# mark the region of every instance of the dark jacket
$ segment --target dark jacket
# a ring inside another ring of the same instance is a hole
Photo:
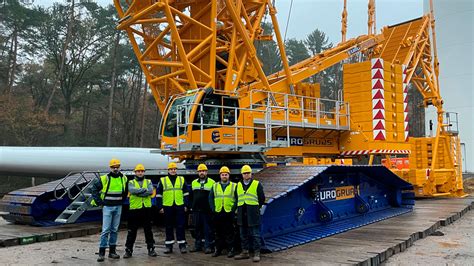
[[[128,187],[129,186],[125,185],[125,189],[122,194],[122,202],[112,201],[106,200],[102,200],[100,196],[103,186],[100,178],[98,178],[91,182],[95,182],[92,184],[91,191],[92,197],[98,206],[113,206],[122,205],[123,201],[124,200],[125,200],[128,194]],[[128,183],[127,178],[127,176],[123,175],[120,171],[117,175],[111,172],[107,174],[111,179],[114,178],[125,178],[127,182],[126,184]]]
[[[162,209],[163,207],[163,197],[162,199],[163,191],[163,186],[161,183],[161,177],[160,180],[157,185],[156,200],[158,210]],[[189,187],[186,182],[184,182],[182,190],[183,190],[183,194],[184,206],[187,207],[189,206],[189,191],[190,191]],[[177,176],[178,175],[168,175],[169,179],[174,186]]]
[[[207,213],[211,213],[211,210],[209,204],[209,195],[210,191],[203,189],[203,188],[202,184],[200,189],[193,190],[191,185],[191,195],[190,193],[191,209],[194,211],[201,211]],[[210,178],[206,177],[205,182],[207,183]],[[199,183],[199,178],[198,181]]]
[[[261,221],[260,216],[260,210],[261,206],[265,203],[265,197],[263,187],[259,181],[257,188],[257,193],[259,205],[246,205],[246,204],[237,207],[237,224],[240,226],[256,226],[260,225]],[[250,183],[246,185],[241,181],[244,191],[248,189],[254,180],[252,179]],[[236,199],[238,200],[237,188],[235,194]]]

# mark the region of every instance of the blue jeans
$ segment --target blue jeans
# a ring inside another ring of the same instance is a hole
[[[260,251],[260,240],[261,242],[260,235],[260,225],[256,225],[258,226],[240,226],[240,235],[242,247],[243,250],[249,250],[250,247],[252,247],[253,251]]]
[[[100,248],[105,248],[111,246],[117,246],[117,234],[119,226],[122,209],[121,205],[118,206],[104,206],[102,211],[103,213],[102,231],[100,237]]]

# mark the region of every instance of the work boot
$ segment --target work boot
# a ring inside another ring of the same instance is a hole
[[[200,247],[194,246],[189,252],[193,253],[196,252],[202,251],[202,248]]]
[[[126,258],[124,259],[132,257],[132,255],[133,251],[127,248],[125,250],[125,255],[124,253],[123,258]]]
[[[210,254],[214,252],[215,251],[211,248],[206,248],[204,252],[206,254]]]
[[[232,250],[231,248],[228,252],[227,257],[230,258],[234,257],[235,255],[233,248]]]
[[[181,245],[179,247],[181,254],[183,254],[187,253],[187,248],[185,244]]]
[[[106,248],[99,248],[99,257],[97,258],[97,262],[102,262],[104,261],[105,257]]]
[[[236,260],[248,259],[250,258],[248,250],[244,250],[244,248],[241,253],[233,258]]]
[[[156,257],[157,255],[156,251],[155,253],[155,248],[153,247],[154,248],[149,248],[148,251],[148,256],[152,257]]]
[[[252,259],[253,262],[259,262],[260,260],[260,251],[256,251],[255,250],[254,255]]]
[[[217,257],[221,255],[222,251],[223,250],[217,249],[216,249],[214,253],[213,252],[212,257]]]
[[[173,253],[173,249],[171,245],[166,245],[166,247],[164,253],[165,254],[169,254]]]
[[[116,252],[116,246],[110,246],[109,250],[109,254],[108,257],[114,259],[120,259],[120,257]]]

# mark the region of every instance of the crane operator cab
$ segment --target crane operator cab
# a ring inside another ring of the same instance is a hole
[[[186,93],[175,96],[165,110],[161,127],[161,148],[164,153],[172,154],[184,157],[190,157],[197,154],[216,153],[247,153],[264,152],[268,155],[283,156],[299,156],[303,153],[310,154],[338,154],[337,138],[340,131],[349,131],[349,119],[344,102],[332,101],[295,95],[275,93],[255,90],[241,94],[231,93],[208,88],[192,90]],[[322,106],[326,106],[327,111]]]
[[[178,152],[201,151],[201,152],[218,150],[223,151],[234,151],[244,144],[254,144],[253,131],[250,127],[250,123],[245,123],[243,114],[246,113],[239,106],[239,99],[228,93],[217,92],[212,89],[200,89],[189,91],[188,93],[176,96],[165,110],[165,114],[163,118],[161,127],[162,132],[161,149]],[[246,124],[250,128],[244,128]]]

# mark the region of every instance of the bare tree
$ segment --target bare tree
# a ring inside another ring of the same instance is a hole
[[[116,34],[114,46],[113,57],[112,76],[111,81],[109,101],[108,120],[107,142],[107,147],[111,147],[112,131],[113,111],[114,95],[114,91],[116,83],[116,79],[117,59],[117,52],[120,39],[120,32],[118,31],[117,30]]]
[[[60,61],[60,66],[58,75],[56,80],[52,88],[52,90],[46,106],[44,112],[47,117],[49,113],[49,112],[55,92],[57,88],[61,82],[63,76],[66,54],[68,47],[69,43],[71,40],[71,34],[73,26],[74,20],[74,14],[75,0],[72,0],[71,3],[69,13],[70,13],[66,35],[65,42],[64,42],[61,54]]]
[[[147,106],[147,97],[148,93],[147,92],[148,86],[146,79],[144,81],[143,99],[142,104],[141,116],[140,131],[141,129],[140,136],[140,147],[143,147],[144,141],[145,123],[145,117]]]

